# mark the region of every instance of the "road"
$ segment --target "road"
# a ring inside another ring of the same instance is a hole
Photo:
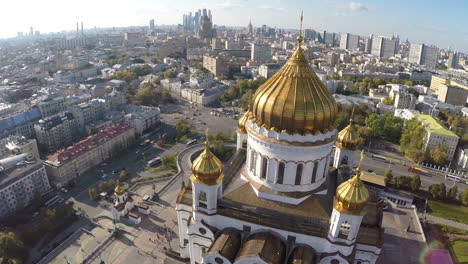
[[[374,159],[368,156],[366,156],[363,160],[361,165],[362,169],[366,171],[371,170],[378,174],[383,175],[387,169],[393,170],[392,171],[393,176],[411,176],[415,174],[408,171],[408,166],[398,164],[394,164]],[[460,191],[467,187],[467,185],[462,183],[457,183],[453,181],[447,180],[442,177],[434,175],[433,176],[421,175],[421,188],[428,191],[429,186],[433,184],[445,183],[448,189],[456,185]]]

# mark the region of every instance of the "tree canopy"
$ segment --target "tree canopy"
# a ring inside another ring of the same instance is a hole
[[[402,118],[396,117],[390,114],[386,113],[380,116],[376,114],[372,113],[367,117],[365,121],[366,125],[369,129],[372,136],[386,139],[392,142],[396,143],[400,141],[401,133],[403,129],[404,121]]]
[[[426,153],[423,148],[424,146],[423,140],[426,133],[425,129],[419,122],[416,118],[411,119],[405,122],[405,127],[401,136],[400,143],[400,149],[405,155],[407,157],[414,161],[419,162],[423,162],[426,158]]]
[[[15,263],[14,261],[23,259],[24,253],[24,246],[22,241],[12,232],[0,232],[0,257],[2,260],[2,264]]]

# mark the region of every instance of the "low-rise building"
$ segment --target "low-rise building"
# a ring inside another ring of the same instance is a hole
[[[394,107],[397,109],[415,109],[417,98],[412,94],[405,91],[401,91],[397,93],[396,93],[394,97]]]
[[[40,111],[43,118],[57,114],[60,112],[65,111],[66,107],[65,98],[63,97],[50,97],[43,100],[37,104],[39,111]]]
[[[135,132],[137,136],[141,136],[144,132],[150,129],[155,127],[160,124],[160,108],[156,107],[138,106],[140,107],[133,107],[131,112],[125,115],[125,121],[126,123],[135,127]]]
[[[203,56],[203,67],[209,71],[217,77],[226,77],[230,74],[240,72],[240,67],[245,64],[238,60],[237,59],[220,54],[219,56],[209,56],[207,55]]]
[[[462,87],[450,85],[440,84],[438,87],[437,96],[438,94],[438,99],[442,102],[451,104],[459,106],[461,105],[465,105],[467,103],[468,95],[468,89],[466,89]]]
[[[5,158],[9,156],[16,155],[22,153],[26,153],[31,155],[36,158],[40,158],[36,139],[28,139],[23,136],[10,136],[0,140],[0,159]]]
[[[456,161],[458,166],[459,166],[463,169],[467,169],[468,167],[468,146],[464,146],[458,149]]]
[[[62,148],[70,145],[73,143],[73,139],[76,135],[78,127],[77,121],[71,112],[64,112],[63,113],[40,120],[34,127],[39,146],[41,150],[50,153]]]
[[[276,72],[278,72],[281,67],[282,66],[276,63],[269,63],[267,64],[263,64],[259,66],[258,71],[259,75],[263,77],[264,78],[268,79],[273,76]]]
[[[34,128],[34,124],[41,119],[41,112],[36,108],[32,109],[22,113],[12,115],[6,118],[0,119],[0,138],[4,138],[13,135],[20,135],[29,138],[34,137],[35,133]]]
[[[51,189],[44,165],[32,155],[26,154],[22,154],[13,156],[0,160],[0,218],[25,207],[31,203],[35,199],[37,199],[37,195],[41,196],[45,194]]]
[[[62,151],[50,156],[44,163],[48,174],[52,182],[59,187],[64,186],[90,169],[98,165],[102,162],[117,155],[119,152],[124,150],[131,146],[135,141],[135,128],[127,124],[121,124],[105,128],[93,136],[91,136],[69,147]]]
[[[418,119],[424,126],[426,130],[426,135],[424,141],[424,147],[426,150],[436,148],[442,145],[447,146],[447,160],[451,161],[454,157],[459,138],[455,133],[444,127],[436,120],[432,116],[428,115],[415,115]]]

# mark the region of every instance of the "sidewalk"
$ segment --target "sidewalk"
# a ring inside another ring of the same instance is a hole
[[[431,214],[418,214],[421,220],[427,221],[427,222],[436,224],[440,224],[464,230],[468,230],[468,224],[466,224],[443,218],[430,215]]]

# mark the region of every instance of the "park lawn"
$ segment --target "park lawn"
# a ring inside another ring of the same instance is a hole
[[[455,255],[458,262],[461,263],[468,263],[468,241],[466,240],[457,240],[453,242],[452,247],[452,251]]]
[[[439,217],[444,218],[463,223],[468,224],[468,207],[464,207],[464,206],[446,203],[438,201],[430,200],[429,199],[428,204],[431,210],[430,214]]]

